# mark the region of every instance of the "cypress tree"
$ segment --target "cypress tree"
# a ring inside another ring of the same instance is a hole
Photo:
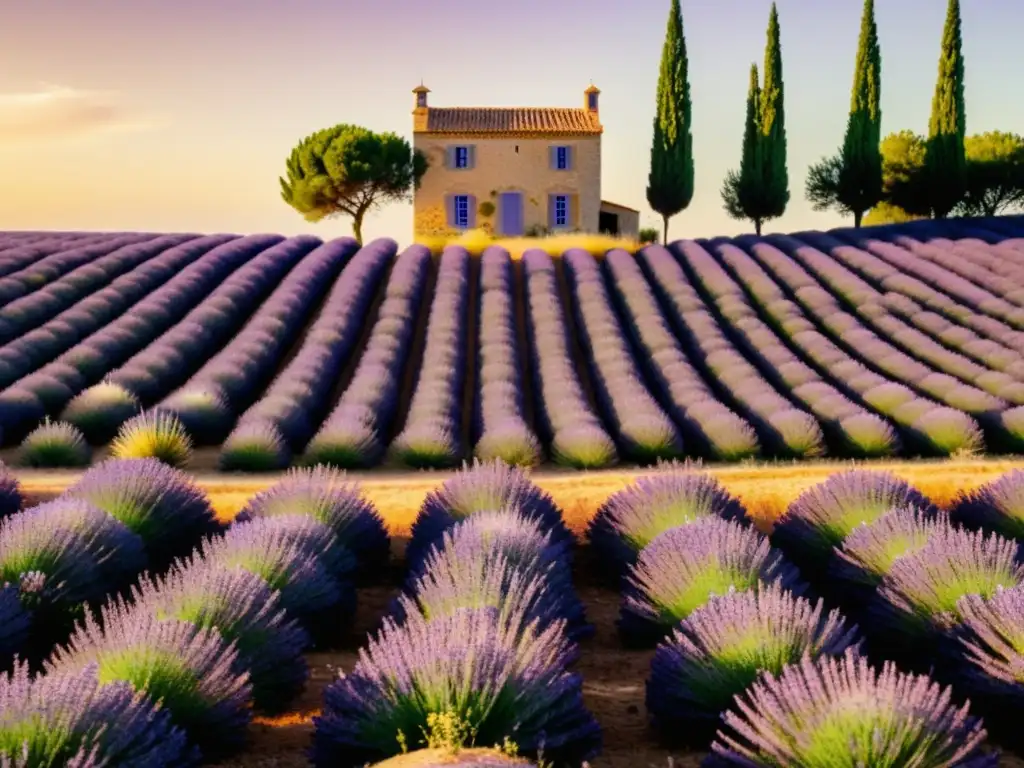
[[[763,219],[782,217],[789,200],[784,103],[784,92],[779,20],[776,6],[773,1],[770,13],[765,54],[764,79],[760,97],[761,165],[763,176]]]
[[[759,83],[759,73],[756,63],[751,65],[747,99],[741,163],[739,171],[730,171],[726,178],[721,192],[725,209],[732,218],[743,220],[751,220],[755,226],[755,231],[759,236],[764,218],[764,191],[761,147],[760,108],[761,93]]]
[[[865,0],[862,18],[851,98],[851,106],[841,154],[841,168],[839,174],[838,202],[846,209],[854,213],[855,227],[860,227],[864,212],[877,204],[882,199],[883,179],[882,171],[880,90],[881,82],[881,56],[873,0]]]
[[[662,215],[664,226],[664,243],[668,243],[668,219],[688,207],[694,194],[694,165],[692,148],[690,88],[688,81],[688,59],[686,51],[680,1],[672,0],[663,49],[657,91],[657,107],[654,125],[647,199],[652,209]]]
[[[966,189],[966,161],[965,148],[966,122],[964,88],[964,67],[959,0],[949,0],[943,34],[936,87],[933,98],[925,160],[926,189],[932,214],[934,218],[945,218],[962,199]]]

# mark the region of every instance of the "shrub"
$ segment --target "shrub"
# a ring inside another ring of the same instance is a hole
[[[163,620],[145,612],[126,611],[121,605],[114,604],[103,608],[102,625],[90,614],[65,647],[58,648],[46,665],[46,674],[65,674],[95,668],[101,681],[108,683],[122,681],[148,696],[168,712],[173,723],[186,732],[190,741],[201,749],[204,759],[212,760],[239,750],[244,745],[251,716],[251,688],[247,674],[238,672],[237,650],[214,630],[198,627],[187,621]]]
[[[609,467],[617,462],[618,458],[615,444],[605,430],[596,424],[581,424],[557,430],[552,440],[551,447],[552,457],[555,462],[574,469],[593,469]]]
[[[123,425],[111,445],[110,453],[113,458],[128,459],[153,458],[174,467],[180,467],[186,465],[192,454],[192,441],[181,422],[173,414],[163,411],[149,411],[132,418]]]
[[[1024,587],[1016,586],[1008,588],[999,588],[988,598],[975,594],[964,595],[958,602],[956,610],[963,621],[954,632],[959,651],[954,668],[960,686],[972,695],[988,696],[1011,706],[1014,712],[1018,712],[1024,693]]]
[[[238,653],[238,672],[248,672],[255,706],[265,710],[276,710],[287,705],[303,689],[309,671],[302,654],[309,642],[307,633],[285,614],[279,597],[261,577],[242,569],[231,570],[194,558],[176,568],[162,580],[146,580],[133,592],[134,611],[148,613],[162,620],[188,621],[198,627],[214,629],[228,642],[234,643]]]
[[[950,689],[943,689],[927,677],[904,674],[889,662],[879,672],[852,651],[840,658],[820,657],[816,660],[808,658],[783,670],[778,677],[767,675],[752,686],[724,716],[724,724],[712,746],[713,754],[702,764],[709,768],[724,766],[831,766],[840,755],[845,765],[954,766],[958,768],[993,768],[999,764],[999,757],[981,752],[986,733],[979,721],[969,716],[968,707],[954,707]]]
[[[500,461],[513,466],[532,467],[540,463],[542,456],[541,445],[532,430],[522,421],[515,419],[497,425],[485,431],[477,442],[474,451],[476,458],[483,462]]]
[[[390,551],[390,539],[384,521],[372,503],[363,496],[359,486],[349,481],[344,472],[321,466],[291,470],[282,481],[253,497],[235,519],[240,522],[259,517],[270,517],[287,514],[305,515],[327,526],[336,537],[339,545],[346,548],[358,558],[361,568],[368,571],[376,570],[386,564]]]
[[[816,603],[794,596],[775,584],[753,592],[733,592],[713,599],[689,615],[655,653],[647,683],[647,706],[655,725],[666,740],[674,741],[682,734],[695,735],[703,748],[717,726],[721,713],[764,672],[777,676],[786,665],[796,663],[805,657],[816,658],[823,655],[839,656],[848,648],[859,648],[858,627],[849,625],[837,610],[826,613],[822,600]]]
[[[91,450],[82,433],[74,426],[65,422],[52,422],[47,421],[28,434],[20,447],[20,463],[25,466],[40,468],[74,468],[88,466],[91,460]]]
[[[113,459],[102,462],[89,470],[64,493],[66,497],[87,501],[117,519],[144,541],[152,569],[160,570],[176,557],[188,554],[203,536],[220,530],[209,500],[188,474],[168,466],[155,459]]]
[[[951,514],[954,521],[974,530],[983,529],[992,530],[1010,538],[1024,539],[1024,470],[1015,470],[1005,474],[998,479],[969,492],[962,492],[954,502]]]
[[[744,591],[759,588],[762,584],[777,583],[787,589],[802,592],[805,588],[796,569],[771,547],[767,537],[738,522],[709,517],[662,533],[640,552],[636,563],[627,575],[619,625],[623,638],[631,644],[646,645],[656,642],[672,628],[715,595],[723,595],[731,590]]]
[[[192,389],[185,389],[173,394],[165,400],[161,407],[172,413],[181,423],[185,431],[197,445],[214,445],[222,442],[228,435],[233,425],[234,415],[225,397],[217,391]]]
[[[402,431],[392,444],[389,450],[396,461],[401,464],[414,469],[448,469],[457,465],[459,456],[459,440],[448,428],[440,424],[424,421]]]
[[[659,231],[655,228],[652,227],[648,228],[641,228],[638,234],[639,242],[643,245],[659,242]]]
[[[665,472],[641,478],[631,485],[608,498],[588,525],[587,536],[600,562],[616,576],[625,572],[630,565],[636,562],[637,554],[661,533],[705,517],[713,516],[729,520],[745,521],[745,511],[739,501],[725,490],[715,478],[706,474],[672,468]]]
[[[431,545],[437,542],[446,529],[477,512],[500,510],[519,511],[528,518],[538,520],[555,540],[572,541],[572,535],[564,524],[560,511],[550,496],[539,489],[522,470],[500,462],[485,463],[475,462],[471,465],[465,465],[439,488],[427,494],[419,513],[413,524],[406,556],[410,569],[415,570]]]
[[[184,732],[172,725],[167,712],[156,707],[149,698],[137,692],[126,682],[101,682],[98,669],[94,664],[69,673],[30,678],[27,665],[18,664],[11,675],[0,675],[0,764],[13,767],[54,768],[118,765],[154,768],[190,768],[199,764],[199,753],[188,745]]]
[[[877,458],[891,456],[899,449],[899,437],[890,423],[877,415],[866,412],[859,412],[841,419],[839,425],[846,442],[850,455],[862,458]]]
[[[825,481],[810,488],[793,501],[773,528],[772,539],[803,569],[817,570],[825,566],[831,557],[833,548],[838,545],[859,525],[873,522],[893,508],[916,507],[926,514],[937,512],[937,508],[921,493],[908,483],[887,471],[851,470],[834,474]]]
[[[912,426],[913,430],[923,438],[927,451],[939,456],[964,455],[976,454],[984,449],[984,436],[976,421],[965,413],[951,408],[937,407],[928,411],[915,421]]]
[[[565,662],[573,650],[558,624],[541,631],[529,628],[519,633],[510,632],[493,610],[462,610],[430,622],[414,614],[402,627],[387,620],[379,634],[370,640],[352,671],[331,684],[325,691],[323,713],[314,719],[313,761],[316,766],[357,765],[398,754],[401,739],[411,746],[426,729],[430,714],[450,713],[472,728],[479,746],[499,746],[512,739],[525,754],[534,754],[542,747],[545,758],[560,763],[577,763],[594,755],[600,746],[600,728],[582,704],[581,678],[565,671]]]
[[[278,471],[288,467],[291,460],[291,454],[277,427],[270,423],[262,421],[239,425],[231,434],[223,444],[219,456],[219,466],[222,471],[257,472],[269,472]]]
[[[23,499],[18,481],[4,464],[0,461],[0,520],[14,514],[20,510],[23,503]]]
[[[114,438],[123,424],[138,414],[141,409],[141,405],[133,393],[121,386],[110,382],[102,382],[83,391],[69,401],[61,414],[61,420],[70,423],[79,429],[90,443],[94,445],[106,444]]]

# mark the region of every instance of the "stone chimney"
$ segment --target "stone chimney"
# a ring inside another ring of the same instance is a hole
[[[422,83],[411,91],[415,94],[415,106],[412,113],[414,117],[414,132],[425,131],[427,127],[428,103],[428,99],[427,94],[431,91],[426,87]]]
[[[584,91],[585,97],[584,108],[595,115],[599,113],[599,98],[600,90],[592,84]]]

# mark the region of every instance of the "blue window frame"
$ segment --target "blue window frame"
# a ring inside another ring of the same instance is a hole
[[[556,148],[556,168],[559,170],[564,170],[568,169],[568,147],[564,146],[560,146]]]
[[[597,110],[597,93],[589,93],[588,96],[588,106],[590,110]]]
[[[458,195],[454,197],[455,219],[455,227],[463,229],[467,229],[469,225],[469,195]]]
[[[556,195],[554,203],[555,216],[554,227],[564,227],[568,225],[568,195]]]
[[[455,149],[455,168],[462,169],[468,168],[469,162],[469,156],[468,147],[464,146],[457,146]]]

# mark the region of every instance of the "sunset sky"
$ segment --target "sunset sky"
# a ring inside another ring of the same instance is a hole
[[[326,238],[351,232],[348,219],[310,225],[280,199],[278,180],[290,149],[303,135],[339,122],[350,122],[411,137],[412,88],[422,80],[431,88],[432,106],[578,106],[591,79],[602,91],[603,198],[641,209],[641,225],[656,223],[645,199],[655,87],[669,0],[33,0],[0,0],[4,42],[0,52],[0,229],[62,229],[314,233]],[[682,0],[693,101],[697,192],[689,209],[673,220],[673,236],[710,236],[746,230],[723,212],[718,190],[726,170],[738,165],[749,65],[762,62],[769,0]],[[826,228],[840,223],[836,216],[814,213],[803,199],[805,168],[842,142],[862,0],[778,0],[783,48],[791,198],[788,212],[768,229]],[[1019,0],[966,0],[962,3],[969,133],[998,129],[1024,132],[1024,3]],[[883,63],[883,129],[926,132],[946,0],[876,0]],[[392,205],[370,217],[363,230],[369,236],[391,235],[404,244],[411,239],[411,205]]]

